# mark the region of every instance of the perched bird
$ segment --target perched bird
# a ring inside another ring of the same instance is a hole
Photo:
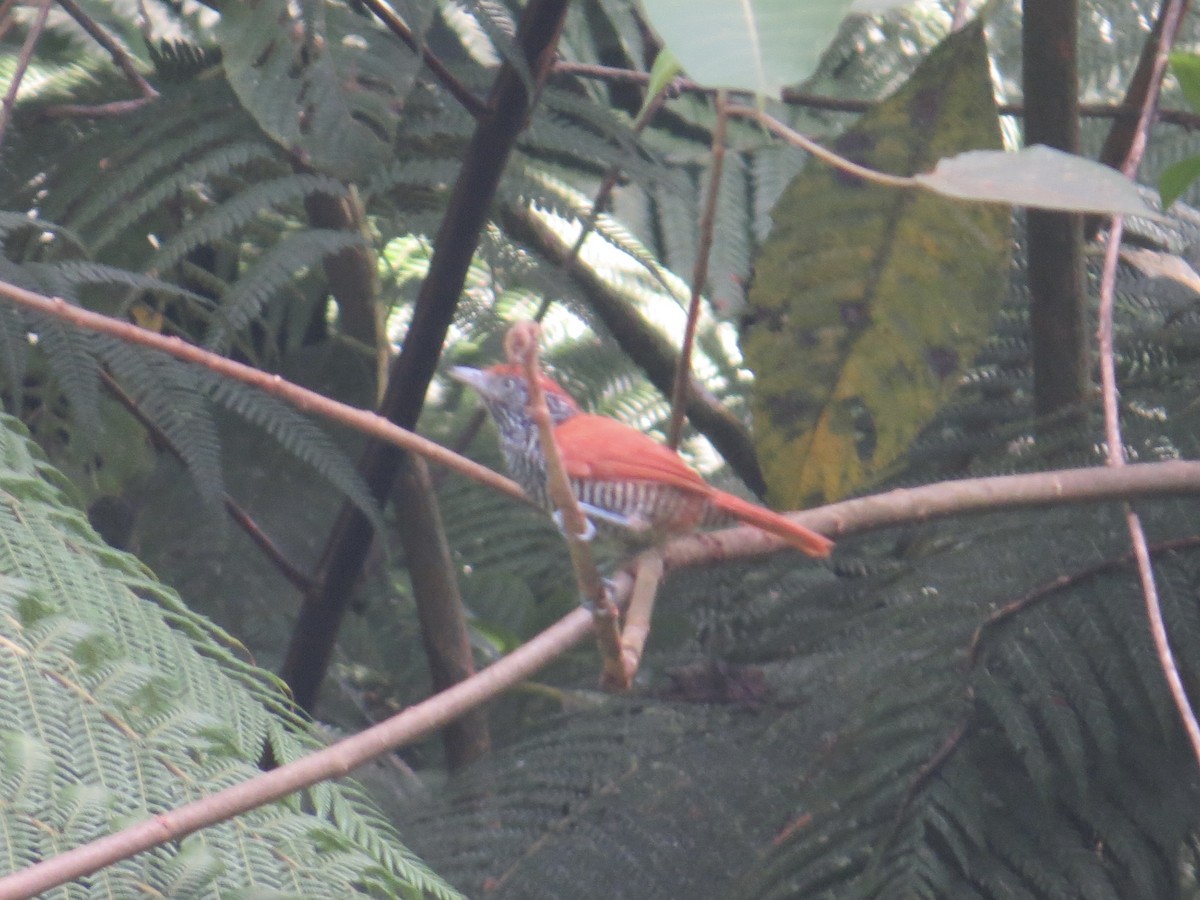
[[[834,546],[831,540],[772,511],[712,487],[675,452],[628,425],[611,418],[585,413],[562,387],[544,375],[542,385],[565,470],[584,513],[601,531],[618,532],[640,543],[650,543],[664,535],[686,533],[701,527],[727,525],[736,520],[776,535],[810,556],[827,557]],[[453,377],[477,390],[498,429],[501,449],[509,472],[536,504],[552,509],[546,485],[546,467],[537,427],[528,412],[529,388],[520,366],[500,363],[485,370],[457,366],[450,371]]]

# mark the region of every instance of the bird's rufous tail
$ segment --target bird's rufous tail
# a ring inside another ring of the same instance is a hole
[[[772,534],[784,540],[794,547],[813,557],[829,557],[835,544],[830,539],[764,507],[743,500],[734,495],[715,490],[710,497],[710,502],[719,509],[742,522]]]

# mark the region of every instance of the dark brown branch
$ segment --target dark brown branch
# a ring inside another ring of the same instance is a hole
[[[1026,213],[1035,414],[1043,420],[1053,416],[1067,416],[1071,420],[1083,420],[1090,388],[1090,371],[1083,250],[1083,219],[1077,214],[1030,209]],[[1023,89],[1026,103],[1024,144],[1042,144],[1071,154],[1080,152],[1077,67],[1078,5],[1074,0],[1023,0]]]
[[[391,368],[387,390],[380,411],[388,420],[412,428],[419,417],[428,385],[432,379],[475,250],[509,154],[526,123],[534,101],[518,71],[506,62],[497,77],[486,108],[463,155],[463,164],[435,239],[429,270],[417,298],[412,319],[401,350]],[[328,542],[321,589],[306,595],[282,672],[301,706],[311,709],[331,655],[333,643],[374,534],[370,523],[362,512],[348,505],[343,510]],[[516,42],[540,85],[549,71],[568,5],[567,0],[530,0],[522,13]],[[394,446],[371,442],[359,465],[371,493],[382,503],[388,496],[403,456]]]
[[[476,120],[488,111],[485,103],[453,75],[437,55],[423,42],[418,40],[407,24],[389,5],[381,0],[362,0],[363,5],[372,11],[390,31],[415,53],[419,54],[422,60],[437,80]]]
[[[501,211],[501,224],[508,235],[556,264],[564,267],[585,295],[590,309],[594,312],[624,351],[646,374],[650,381],[665,395],[669,396],[677,364],[675,349],[591,269],[572,261],[567,244],[533,213],[526,209],[506,208]],[[765,493],[765,485],[751,439],[742,423],[727,410],[694,378],[689,391],[687,414],[693,425],[708,438],[750,490],[761,496]]]
[[[476,674],[465,610],[427,464],[421,457],[410,454],[404,457],[396,482],[394,501],[398,531],[405,553],[434,694],[438,693]],[[486,754],[491,749],[486,709],[480,706],[443,728],[442,737],[448,769],[455,771]]]
[[[1155,60],[1163,40],[1164,18],[1170,10],[1171,3],[1163,3],[1152,30],[1143,46],[1138,62],[1120,107],[1142,110],[1151,94],[1154,87]],[[1139,130],[1139,116],[1131,116],[1118,119],[1110,131],[1099,156],[1099,161],[1111,167],[1122,170],[1130,153],[1130,149]],[[1174,41],[1174,34],[1168,37],[1168,46]],[[1184,14],[1189,3],[1184,3]]]

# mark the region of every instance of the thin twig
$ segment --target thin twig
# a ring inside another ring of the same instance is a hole
[[[536,323],[523,321],[513,325],[506,334],[505,345],[508,361],[523,366],[529,391],[529,412],[538,428],[540,445],[545,463],[548,494],[558,512],[581,596],[595,619],[597,639],[603,662],[602,684],[624,686],[628,683],[621,659],[619,611],[610,597],[594,561],[590,542],[595,529],[581,510],[569,480],[554,433],[553,424],[546,404],[538,355],[540,329]]]
[[[878,100],[835,97],[792,88],[784,88],[781,94],[783,104],[830,112],[863,113],[878,105]],[[630,69],[561,61],[555,64],[555,72],[606,81],[647,85],[650,79],[649,73]],[[1079,112],[1082,117],[1115,119],[1140,117],[1142,107],[1133,104],[1079,104]],[[1162,109],[1156,111],[1157,121],[1192,129],[1200,128],[1200,114],[1190,110]],[[675,80],[664,90],[669,97],[683,93],[711,95],[718,89],[705,87],[682,77]],[[999,115],[1023,117],[1026,109],[1022,103],[1006,103],[998,106]],[[749,91],[730,91],[731,96],[750,97]]]
[[[1123,217],[1113,217],[1107,241],[1099,291],[1098,334],[1102,393],[1109,467],[1120,468],[1127,464],[1120,427],[1114,346],[1113,321],[1116,273],[1123,230]],[[1166,629],[1144,532],[1137,514],[1127,502],[1125,513],[1155,647],[1173,700],[1198,762],[1200,762],[1200,725],[1179,673]],[[1184,4],[1179,0],[1167,0],[1161,36],[1156,52],[1144,105],[1122,172],[1131,178],[1136,173],[1144,153],[1150,126],[1158,100],[1170,50],[1178,30]]]
[[[1118,570],[1122,567],[1136,562],[1135,552],[1131,550],[1119,557],[1106,559],[1072,573],[1064,573],[1027,591],[1020,596],[1006,603],[978,626],[967,645],[967,668],[973,668],[982,656],[983,641],[988,632],[1022,612],[1062,591],[1104,574]],[[1193,535],[1157,543],[1149,547],[1150,556],[1200,547],[1200,536]]]
[[[589,236],[594,232],[598,219],[619,179],[622,170],[619,165],[613,164],[606,173],[593,200],[588,214],[582,223],[580,233],[564,259],[558,263],[570,273],[579,265],[579,255]],[[648,102],[632,124],[631,132],[635,135],[640,134],[660,108],[665,96],[661,93]],[[547,295],[534,316],[534,321],[541,322],[549,310],[555,298]],[[650,274],[661,282],[661,277],[651,266]]]
[[[898,188],[919,187],[920,183],[915,178],[888,174],[862,166],[837,154],[813,140],[792,129],[764,111],[755,107],[730,104],[727,108],[728,115],[755,121],[784,140],[838,169],[872,183]]]
[[[116,115],[132,111],[153,101],[159,97],[159,93],[140,73],[128,51],[73,0],[56,0],[62,9],[96,42],[108,52],[113,62],[142,96],[138,99],[118,101],[97,106],[68,105],[53,107],[44,112],[49,116],[70,116],[74,115],[97,117]]]
[[[225,493],[221,499],[228,515],[239,526],[286,580],[302,592],[312,587],[313,579],[294,564],[254,520],[229,494]],[[182,454],[166,433],[156,423],[107,371],[101,371],[101,382],[110,395],[146,429],[154,445],[164,450],[182,462]]]
[[[632,681],[633,675],[637,672],[650,631],[654,605],[664,574],[663,560],[654,550],[639,555],[634,562],[634,582],[621,633],[621,652],[622,666],[626,676],[626,688]]]
[[[415,53],[419,54],[422,60],[434,76],[473,118],[478,119],[487,112],[487,104],[449,71],[447,67],[437,55],[422,41],[418,40],[406,22],[383,0],[362,0],[364,6],[371,10],[384,24],[390,31]]]
[[[960,31],[968,21],[971,5],[970,0],[957,0],[950,29],[952,33]]]
[[[36,17],[23,43],[9,87],[0,105],[0,145],[2,145],[5,133],[15,107],[17,94],[32,57],[35,48],[44,29],[53,0],[42,0]]]
[[[672,390],[671,409],[667,440],[668,446],[677,450],[681,440],[688,398],[688,389],[692,372],[692,355],[701,307],[702,293],[708,278],[709,261],[713,244],[716,216],[726,149],[728,118],[728,94],[724,91],[718,91],[715,102],[717,117],[712,135],[710,176],[698,229],[698,244],[692,279],[689,307]]]

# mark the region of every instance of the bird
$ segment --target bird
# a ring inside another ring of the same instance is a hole
[[[539,376],[563,465],[582,510],[597,529],[635,544],[652,544],[664,537],[739,521],[776,536],[811,557],[829,557],[834,541],[779,514],[711,486],[673,450],[631,426],[610,417],[584,412],[572,396],[548,375]],[[529,385],[521,366],[502,362],[485,369],[457,366],[449,370],[452,377],[477,391],[498,430],[500,446],[508,472],[535,504],[553,512],[546,483],[546,465],[536,424],[529,413]]]

